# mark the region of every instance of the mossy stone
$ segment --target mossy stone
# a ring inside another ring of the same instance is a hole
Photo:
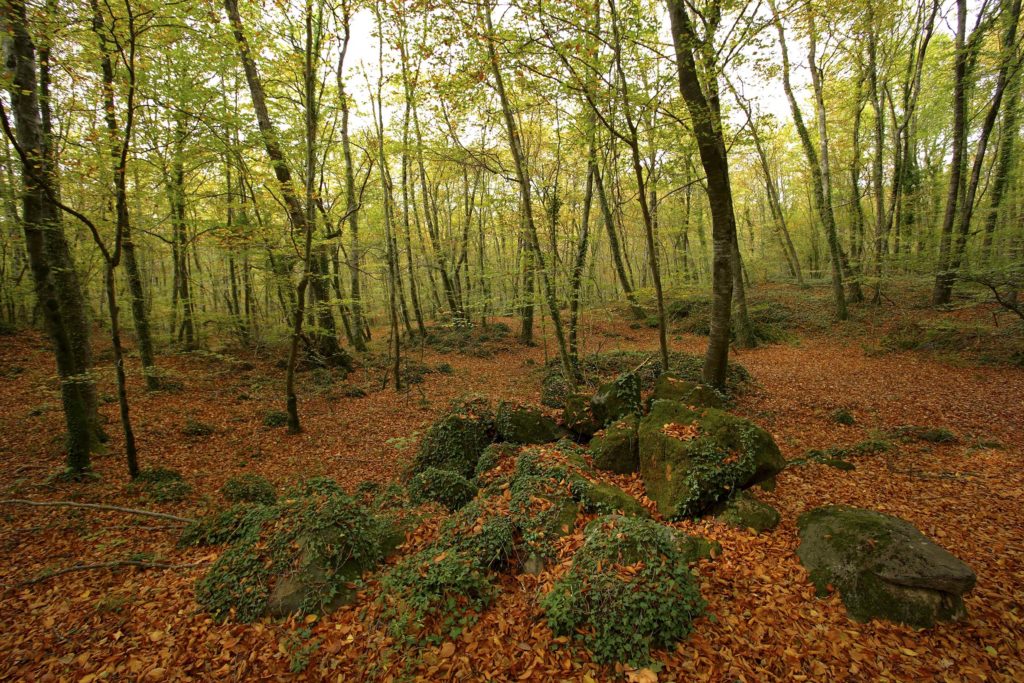
[[[655,501],[661,514],[672,519],[696,515],[734,492],[768,479],[783,469],[785,462],[771,435],[747,420],[715,408],[694,409],[677,401],[658,400],[653,402],[650,413],[639,424],[639,468],[649,497]]]
[[[604,426],[616,421],[630,414],[637,414],[641,412],[641,388],[639,375],[631,372],[621,374],[610,382],[600,385],[590,400],[591,412],[598,426]]]
[[[498,437],[503,441],[516,444],[542,444],[556,441],[566,434],[553,420],[536,409],[531,407],[508,402],[501,402],[497,408],[496,423]]]
[[[614,472],[620,474],[627,474],[638,471],[639,463],[639,445],[638,428],[641,421],[637,415],[629,415],[607,427],[604,431],[597,434],[591,441],[589,445],[595,467],[599,469]]]
[[[779,524],[781,517],[778,511],[770,505],[757,499],[746,490],[741,492],[718,505],[715,515],[718,519],[732,526],[743,529],[753,529],[759,533],[773,529]]]
[[[493,425],[490,417],[459,413],[450,413],[430,427],[422,440],[413,464],[413,472],[420,472],[429,467],[453,471],[467,478],[474,476],[478,459],[483,451],[493,440]]]
[[[826,595],[832,586],[838,590],[850,616],[859,622],[879,618],[920,627],[929,627],[940,621],[955,620],[967,616],[962,597],[975,586],[976,576],[966,564],[933,542],[905,520],[875,511],[844,506],[827,506],[802,514],[798,520],[800,540],[797,555],[809,574],[819,595]]]
[[[651,515],[636,498],[619,488],[615,486],[601,482],[593,482],[578,476],[570,485],[573,496],[583,506],[585,511],[603,514],[612,514],[616,513],[628,516],[638,516],[647,517]]]
[[[591,438],[600,428],[591,411],[590,399],[586,396],[579,394],[572,394],[565,398],[562,413],[562,424],[572,434],[584,440]]]
[[[726,402],[724,396],[714,388],[708,385],[687,380],[670,373],[660,375],[655,383],[653,392],[650,398],[651,403],[656,400],[674,400],[689,406],[724,409]]]

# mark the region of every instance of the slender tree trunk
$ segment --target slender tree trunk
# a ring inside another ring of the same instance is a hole
[[[698,43],[684,0],[666,0],[669,14],[681,95],[685,101],[707,181],[707,194],[712,216],[713,252],[712,284],[713,294],[710,332],[703,372],[704,381],[717,387],[725,387],[730,333],[730,323],[734,281],[732,270],[732,250],[736,242],[736,226],[729,174],[727,152],[719,120],[701,83],[693,51]]]

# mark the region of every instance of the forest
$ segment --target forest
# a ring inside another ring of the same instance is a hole
[[[3,49],[0,146],[0,680],[37,681],[337,680],[342,681],[1024,681],[1024,202],[1021,0],[374,0],[0,0]]]

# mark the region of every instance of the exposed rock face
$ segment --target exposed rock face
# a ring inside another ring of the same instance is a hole
[[[921,627],[933,626],[937,621],[955,620],[966,616],[962,595],[974,588],[976,577],[970,567],[929,539],[905,520],[874,511],[844,506],[826,506],[803,514],[798,521],[801,543],[796,553],[808,571],[819,595],[827,594],[830,586],[837,588],[850,616],[859,621],[879,618]]]
[[[591,399],[591,410],[594,418],[598,425],[602,427],[631,414],[636,414],[641,411],[640,382],[639,377],[634,373],[624,373],[612,381],[604,384],[599,387]]]
[[[638,434],[639,418],[635,415],[629,415],[609,426],[593,438],[590,444],[590,449],[593,456],[594,466],[600,469],[621,474],[626,474],[638,471],[638,449],[639,441]]]
[[[507,402],[501,402],[498,407],[495,422],[499,437],[503,441],[515,444],[541,444],[556,441],[565,435],[564,431],[550,418],[534,408]]]
[[[720,520],[732,526],[744,529],[752,529],[759,533],[773,529],[780,523],[780,514],[774,507],[756,498],[747,491],[742,491],[717,506],[715,516]]]
[[[689,406],[702,407],[708,407],[722,409],[725,405],[725,397],[711,386],[686,380],[672,374],[667,373],[661,375],[657,380],[650,400],[674,400]]]
[[[776,444],[769,434],[749,421],[714,408],[695,409],[676,401],[659,400],[653,402],[650,413],[639,422],[639,468],[649,497],[656,501],[660,513],[672,519],[700,514],[738,489],[744,489],[770,478],[783,469],[785,462]]]

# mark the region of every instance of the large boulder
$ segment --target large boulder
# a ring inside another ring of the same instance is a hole
[[[571,434],[582,440],[590,439],[602,426],[598,425],[591,411],[590,398],[581,394],[571,394],[565,398],[562,414],[562,424]]]
[[[772,477],[784,468],[785,462],[771,435],[747,420],[714,408],[696,409],[679,402],[660,400],[652,403],[650,413],[641,420],[639,427],[639,468],[649,497],[656,501],[660,513],[670,519],[698,515],[736,490],[747,488]]]
[[[651,402],[658,400],[674,400],[689,406],[702,407],[708,407],[722,409],[726,403],[723,395],[711,386],[687,380],[673,374],[668,373],[660,375],[655,383],[653,392],[650,398]]]
[[[641,391],[640,380],[637,374],[631,372],[621,374],[613,380],[600,386],[591,399],[591,411],[595,420],[599,426],[604,426],[630,414],[637,414],[641,412]]]
[[[595,467],[620,474],[629,474],[638,470],[638,448],[639,444],[638,431],[640,420],[636,415],[629,415],[607,427],[604,431],[597,434],[590,442],[590,447]]]
[[[756,498],[747,491],[741,491],[734,496],[718,504],[715,508],[715,514],[716,518],[731,526],[743,529],[752,529],[758,533],[774,529],[780,522],[780,514],[774,507]]]
[[[484,401],[470,401],[454,405],[452,411],[430,427],[421,442],[412,467],[413,473],[421,472],[430,467],[453,471],[468,479],[474,476],[478,459],[483,451],[494,439],[494,417]]]
[[[803,514],[798,521],[801,543],[796,552],[820,595],[826,595],[832,586],[838,590],[850,616],[859,621],[879,618],[927,628],[938,621],[961,619],[967,614],[961,596],[973,588],[977,579],[970,567],[929,539],[905,520],[874,511],[844,506],[826,506]]]
[[[498,407],[495,422],[499,438],[503,441],[515,444],[541,444],[553,442],[565,436],[565,432],[550,418],[535,408],[502,401]]]

